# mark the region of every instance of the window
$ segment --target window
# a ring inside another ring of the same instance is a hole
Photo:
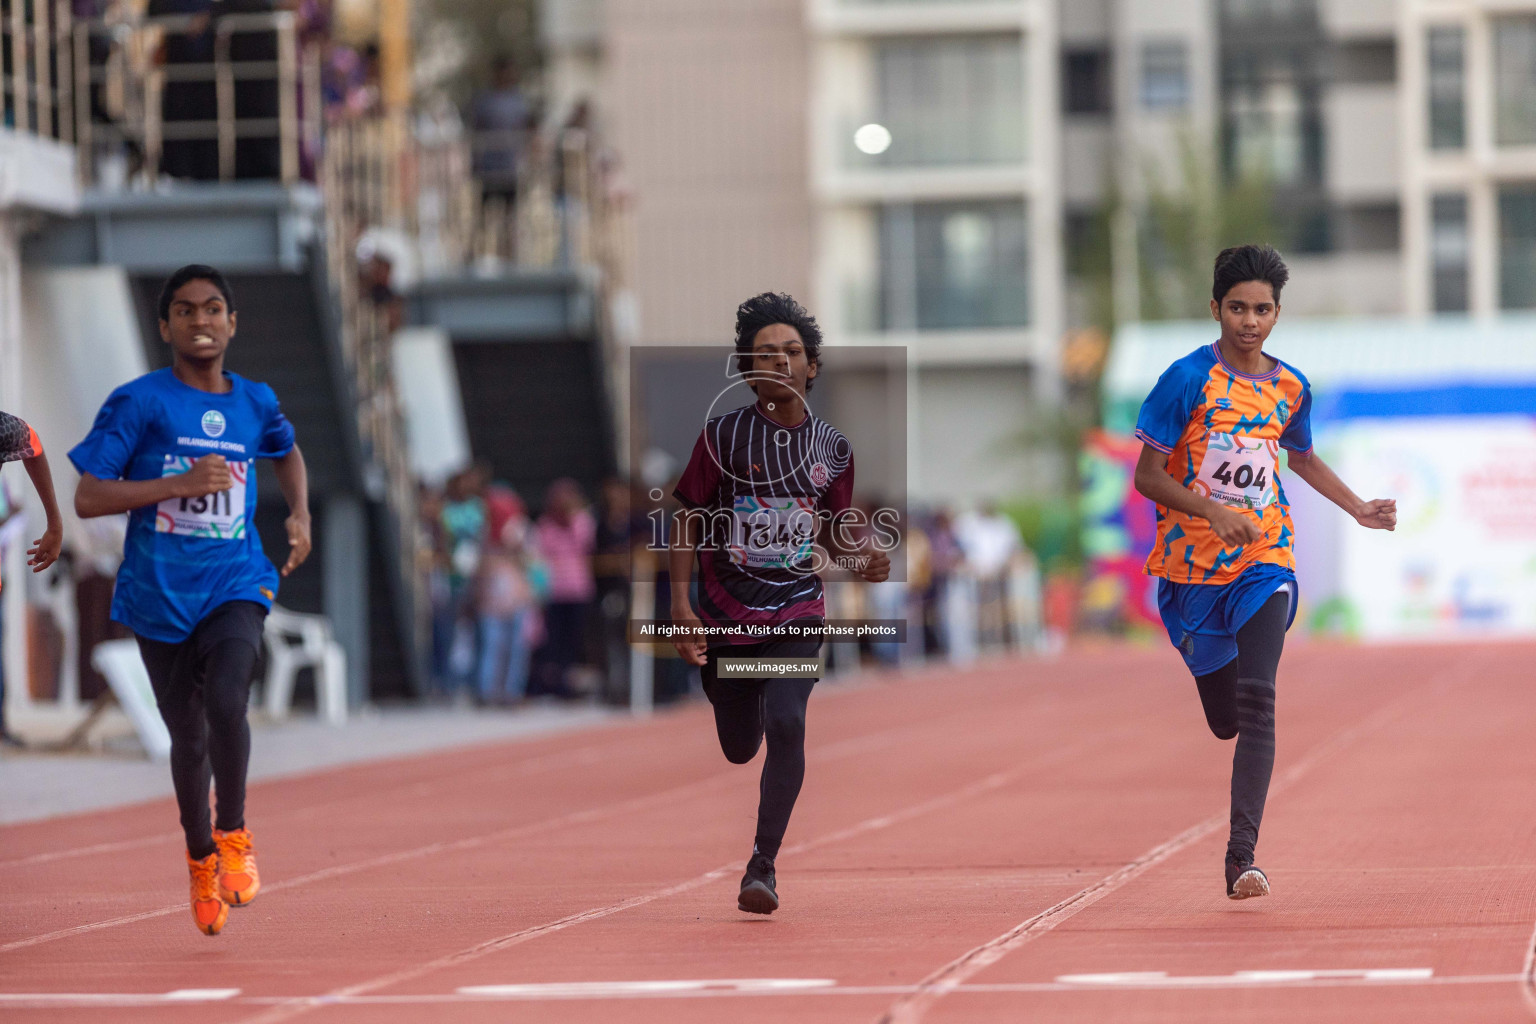
[[[1536,185],[1506,187],[1500,190],[1499,203],[1500,236],[1499,241],[1501,306],[1505,309],[1536,309]]]
[[[1334,67],[1334,82],[1344,84],[1393,84],[1396,79],[1396,43],[1392,40],[1368,40],[1338,43],[1333,49]]]
[[[1026,208],[1023,200],[1001,201],[901,204],[885,207],[880,218],[882,326],[887,330],[1023,327],[1029,322]]]
[[[1315,3],[1311,0],[1224,0],[1221,11],[1227,18],[1235,21],[1268,19],[1269,20],[1296,19],[1315,14]]]
[[[1465,77],[1464,70],[1465,32],[1459,25],[1430,28],[1427,37],[1430,145],[1432,149],[1457,149],[1465,146]]]
[[[1495,104],[1496,141],[1500,145],[1536,145],[1536,17],[1507,17],[1494,20]]]
[[[1431,202],[1431,233],[1430,242],[1433,283],[1433,310],[1438,313],[1466,312],[1469,308],[1469,246],[1467,200],[1464,194],[1449,193],[1434,195]]]
[[[1110,52],[1106,47],[1094,49],[1067,51],[1063,57],[1063,86],[1064,112],[1069,115],[1089,115],[1108,114],[1111,110],[1111,96],[1112,84]]]
[[[877,107],[873,121],[889,131],[889,144],[854,160],[859,164],[916,165],[1017,163],[1025,157],[1024,55],[1021,35],[1002,35],[896,38],[877,43],[875,55]]]
[[[1400,233],[1400,208],[1396,202],[1383,203],[1365,203],[1343,207],[1337,210],[1339,248],[1345,251],[1360,252],[1396,252],[1401,248]]]
[[[1141,86],[1141,103],[1146,109],[1172,111],[1186,109],[1190,98],[1187,48],[1183,42],[1147,42],[1142,49]]]
[[[1276,184],[1289,185],[1302,180],[1306,165],[1304,107],[1300,90],[1293,80],[1276,80],[1265,82],[1254,82],[1232,91],[1227,99],[1234,169],[1240,177],[1260,177]]]

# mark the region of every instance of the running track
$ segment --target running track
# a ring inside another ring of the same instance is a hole
[[[1531,976],[1536,900],[1536,646],[1362,648],[1295,645],[1281,666],[1279,756],[1260,852],[1276,895],[1236,905],[1223,898],[1221,875],[1230,748],[1207,734],[1192,685],[1171,650],[1115,648],[849,687],[824,686],[811,702],[808,781],[779,862],[782,910],[767,920],[737,913],[733,897],[752,830],[758,765],[736,769],[720,757],[704,706],[597,731],[359,766],[254,786],[249,800],[266,890],[213,940],[196,933],[185,905],[185,874],[170,801],[0,829],[0,1014],[13,1021],[279,1022],[522,1021],[1245,1021],[1531,1021],[1536,1012]]]

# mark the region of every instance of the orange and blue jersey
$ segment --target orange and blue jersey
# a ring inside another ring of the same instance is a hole
[[[1255,564],[1274,565],[1294,573],[1293,528],[1288,501],[1278,476],[1280,449],[1309,455],[1312,448],[1310,414],[1312,401],[1309,382],[1299,371],[1279,359],[1271,371],[1257,376],[1243,373],[1225,363],[1218,344],[1209,344],[1175,362],[1161,377],[1141,407],[1135,435],[1140,441],[1168,454],[1167,470],[1181,485],[1253,517],[1263,536],[1257,541],[1228,548],[1205,520],[1158,504],[1156,540],[1144,571],[1174,583],[1227,584]]]
[[[1263,375],[1244,374],[1224,362],[1218,344],[1203,347],[1174,363],[1163,375],[1140,409],[1136,437],[1168,455],[1167,471],[1185,487],[1255,518],[1262,535],[1258,541],[1228,549],[1204,520],[1158,504],[1156,540],[1145,571],[1159,577],[1158,609],[1172,642],[1196,677],[1219,670],[1238,656],[1236,634],[1261,607],[1280,591],[1289,597],[1288,629],[1297,607],[1290,509],[1278,476],[1279,449],[1311,453],[1310,387],[1304,375],[1282,362]]]

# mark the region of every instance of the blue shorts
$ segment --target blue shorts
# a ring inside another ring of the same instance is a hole
[[[1257,563],[1244,570],[1237,578],[1226,584],[1175,583],[1164,579],[1159,581],[1158,593],[1160,614],[1172,643],[1180,652],[1191,673],[1197,677],[1220,669],[1238,656],[1236,634],[1275,593],[1284,590],[1290,594],[1290,608],[1286,628],[1294,621],[1299,593],[1294,572],[1281,566],[1268,563]]]

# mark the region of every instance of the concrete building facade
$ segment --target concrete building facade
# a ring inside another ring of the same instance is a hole
[[[1528,0],[574,0],[546,0],[557,93],[598,81],[602,109],[638,200],[638,300],[645,343],[724,341],[733,299],[768,286],[808,296],[834,346],[905,345],[912,370],[909,394],[911,493],[921,502],[1030,492],[1052,475],[1018,438],[1039,435],[1039,409],[1051,405],[1063,333],[1096,321],[1073,249],[1108,217],[1116,321],[1204,315],[1200,288],[1153,309],[1143,293],[1161,258],[1150,208],[1158,194],[1213,191],[1220,182],[1260,181],[1271,228],[1293,269],[1287,315],[1361,317],[1495,312],[1536,307],[1536,2]]]

